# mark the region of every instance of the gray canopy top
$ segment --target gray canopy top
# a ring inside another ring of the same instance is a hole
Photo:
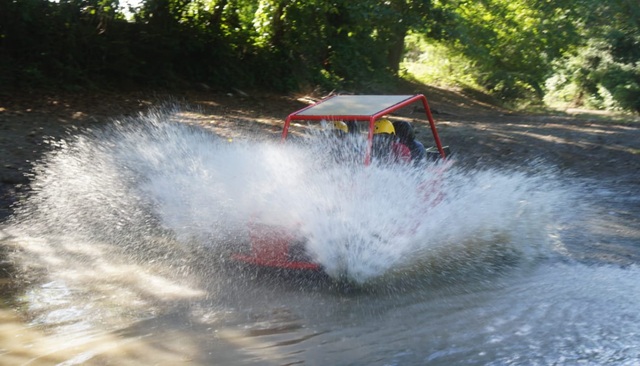
[[[356,119],[364,117],[371,117],[376,115],[390,113],[387,111],[399,108],[405,105],[404,101],[410,103],[419,99],[419,96],[407,95],[340,95],[323,100],[307,108],[303,109],[292,114],[293,119],[302,119],[310,117],[319,117],[324,118],[328,117],[346,119]]]

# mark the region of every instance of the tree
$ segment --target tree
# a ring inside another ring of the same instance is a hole
[[[440,10],[447,15],[442,17],[445,21],[441,36],[454,49],[475,61],[478,83],[503,100],[509,100],[530,98],[541,99],[544,94],[544,81],[552,71],[553,61],[572,48],[579,36],[576,28],[570,16],[571,6],[570,1],[557,0],[553,1],[523,0],[518,1],[506,0],[492,0],[476,1],[459,0],[440,4]]]

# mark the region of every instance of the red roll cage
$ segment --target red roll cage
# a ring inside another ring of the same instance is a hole
[[[368,145],[365,158],[365,165],[370,165],[375,121],[384,116],[414,103],[422,102],[433,136],[439,154],[444,159],[446,155],[439,137],[432,114],[425,96],[421,94],[414,95],[338,95],[326,98],[312,105],[306,107],[288,115],[286,119],[282,133],[281,140],[286,141],[291,120],[311,120],[315,121],[330,120],[357,121],[369,121],[368,140]]]

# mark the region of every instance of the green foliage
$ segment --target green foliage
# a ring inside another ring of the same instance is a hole
[[[123,11],[119,0],[0,0],[0,88],[137,86],[188,87],[203,84],[219,89],[253,87],[282,91],[320,86],[326,89],[351,88],[378,93],[378,86],[392,82],[399,76],[411,77],[439,84],[450,83],[484,89],[506,102],[556,100],[605,108],[640,110],[640,8],[635,0],[446,0],[360,0],[144,0],[129,16]]]
[[[398,71],[404,48],[404,38],[409,29],[424,29],[431,2],[427,0],[352,1],[292,0],[146,0],[130,15],[125,15],[118,0],[27,0],[21,1],[1,0],[0,47],[2,51],[0,77],[6,87],[40,87],[45,84],[92,86],[130,84],[160,86],[193,85],[200,82],[217,87],[260,87],[278,90],[287,90],[318,84],[327,88],[362,87],[390,81]]]
[[[405,50],[404,59],[401,64],[402,76],[405,78],[415,80],[423,83],[441,86],[461,86],[470,88],[481,89],[477,82],[479,76],[476,71],[477,69],[473,60],[449,46],[444,42],[435,41],[426,37],[423,33],[412,32],[405,38]]]
[[[640,9],[635,0],[613,0],[605,2],[594,0],[486,0],[480,1],[454,0],[434,2],[435,16],[419,34],[424,38],[417,43],[414,36],[407,38],[407,56],[403,65],[411,76],[427,82],[447,82],[459,85],[478,85],[507,103],[537,103],[543,99],[552,105],[561,102],[600,108],[612,108],[639,111]]]
[[[640,112],[640,62],[621,62],[625,58],[634,57],[626,52],[623,58],[614,57],[612,45],[602,40],[591,42],[575,54],[569,55],[558,63],[556,75],[548,80],[548,101],[561,101],[572,105],[603,109],[619,109]]]
[[[555,75],[548,80],[548,101],[558,100],[578,106],[635,111],[640,114],[640,9],[632,1],[622,0],[613,0],[605,3],[593,2],[589,8],[581,8],[580,18],[585,20],[584,27],[581,31],[585,40],[575,52],[568,53],[556,64]]]
[[[8,69],[3,69],[2,76],[7,83],[21,87],[33,86],[37,87],[47,83],[81,83],[90,84],[96,80],[95,76],[106,77],[111,66],[110,61],[111,43],[116,41],[108,31],[114,23],[122,21],[120,15],[115,11],[118,1],[82,1],[64,0],[57,3],[35,0],[5,2],[2,5],[3,15],[1,32],[2,41],[0,45],[4,63],[8,64]]]
[[[573,41],[578,38],[575,27],[568,16],[570,4],[565,4],[561,1],[511,0],[487,0],[478,2],[460,0],[440,4],[443,11],[449,14],[450,23],[444,32],[444,37],[449,43],[451,48],[456,50],[475,62],[477,82],[489,91],[504,100],[525,99],[529,98],[540,99],[544,93],[542,84],[550,72],[552,61],[570,48]]]
[[[383,3],[371,0],[361,1],[338,0],[333,2],[319,1],[299,1],[261,0],[253,22],[257,33],[254,45],[263,51],[270,50],[285,64],[284,74],[296,76],[296,80],[320,84],[328,88],[372,85],[379,81],[388,79],[397,73],[404,46],[404,37],[411,26],[419,26],[420,17],[415,16],[426,11],[429,1],[388,1]],[[279,65],[273,64],[272,69],[278,75]]]

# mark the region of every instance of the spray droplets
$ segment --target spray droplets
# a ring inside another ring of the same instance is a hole
[[[33,194],[21,210],[20,218],[32,227],[97,239],[134,249],[141,239],[158,233],[212,252],[233,251],[249,244],[248,225],[253,222],[275,226],[296,232],[305,238],[307,254],[331,276],[358,283],[365,283],[392,274],[414,272],[418,268],[429,273],[430,263],[447,262],[447,266],[464,268],[473,259],[512,252],[526,259],[548,250],[547,238],[552,230],[555,211],[564,198],[562,190],[553,186],[553,176],[535,178],[512,172],[462,170],[451,164],[434,163],[419,167],[402,164],[374,164],[365,168],[358,157],[365,142],[355,139],[347,144],[354,159],[336,159],[332,152],[345,148],[344,142],[315,131],[296,142],[281,144],[234,139],[233,143],[200,129],[171,121],[170,114],[156,113],[130,121],[115,123],[103,129],[78,136],[48,156],[37,168]]]

